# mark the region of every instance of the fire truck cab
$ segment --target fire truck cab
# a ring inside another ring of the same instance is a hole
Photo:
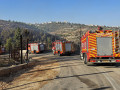
[[[5,52],[5,47],[1,47],[0,45],[0,54],[6,53]]]

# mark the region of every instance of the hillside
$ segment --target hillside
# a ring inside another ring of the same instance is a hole
[[[5,44],[7,39],[10,37],[14,37],[15,31],[17,27],[21,28],[21,33],[24,37],[24,31],[27,30],[30,32],[29,37],[30,42],[35,42],[35,41],[47,43],[49,42],[50,43],[56,39],[63,38],[67,40],[75,42],[77,44],[79,44],[80,32],[80,26],[83,34],[85,32],[88,30],[97,30],[98,25],[89,25],[73,23],[65,22],[50,22],[39,24],[28,24],[20,22],[10,21],[0,20],[0,40],[2,40],[2,43]],[[118,27],[114,27],[102,26],[104,30],[105,29],[117,30],[119,29]]]
[[[0,40],[4,46],[6,44],[6,40],[11,37],[11,38],[15,39],[12,37],[14,37],[16,29],[19,27],[21,29],[21,33],[23,36],[24,39],[25,37],[24,33],[26,29],[27,30],[29,31],[29,41],[32,42],[40,42],[47,43],[51,41],[51,42],[55,40],[55,36],[48,33],[36,27],[35,25],[23,23],[21,22],[10,21],[0,20]],[[56,38],[60,38],[58,37],[56,36]]]
[[[90,25],[80,24],[65,22],[47,22],[49,23],[35,24],[36,27],[53,35],[57,35],[61,37],[66,39],[67,40],[75,42],[77,45],[79,43],[80,33],[80,26],[83,34],[84,33],[88,30],[93,30],[93,31],[97,30],[98,25]],[[103,29],[107,30],[106,29],[116,30],[120,29],[116,27],[103,26],[102,25]]]

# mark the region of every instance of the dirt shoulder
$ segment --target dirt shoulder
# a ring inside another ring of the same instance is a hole
[[[37,64],[35,67],[33,67],[21,70],[14,74],[9,75],[11,76],[5,77],[0,77],[0,90],[4,89],[11,90],[37,90],[47,83],[52,80],[58,75],[60,70],[59,70],[58,66],[59,67],[58,61],[57,63],[55,59],[53,60],[52,61],[53,56],[51,55],[46,55],[48,56],[38,57],[38,56],[33,58],[33,60],[35,60]]]

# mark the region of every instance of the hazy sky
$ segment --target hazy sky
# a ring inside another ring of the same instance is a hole
[[[35,22],[39,23],[53,21],[66,21],[75,23],[88,24],[102,25],[113,26],[120,26],[120,0],[0,0],[0,19],[7,20],[12,20],[24,22],[31,23],[35,23]]]

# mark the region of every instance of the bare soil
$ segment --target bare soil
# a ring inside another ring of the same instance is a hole
[[[59,71],[59,69],[57,67],[60,65],[55,61],[57,60],[53,60],[52,62],[52,57],[54,56],[50,55],[46,55],[48,56],[40,57],[42,56],[38,57],[38,56],[33,58],[33,60],[36,60],[37,65],[34,67],[29,68],[21,70],[14,74],[9,75],[11,76],[5,77],[0,77],[0,90],[39,90],[39,88],[40,88],[47,83],[52,80],[58,75]],[[39,61],[41,62],[38,62]]]
[[[9,54],[2,54],[4,55],[0,55],[0,68],[5,67],[6,67],[14,65],[20,64],[20,61],[16,61],[12,59],[9,59]]]

